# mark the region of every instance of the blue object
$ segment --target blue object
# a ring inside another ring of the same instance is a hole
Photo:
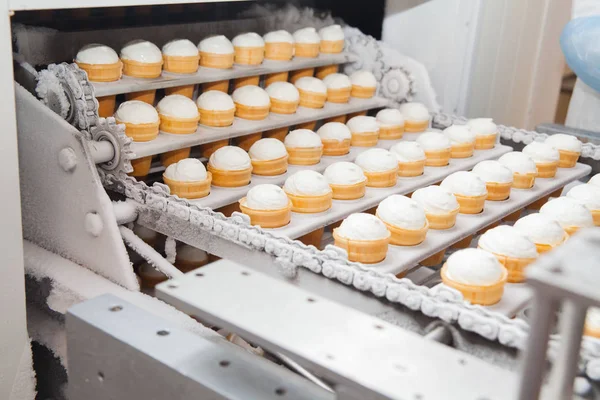
[[[578,18],[570,21],[563,30],[560,40],[560,44],[568,65],[581,80],[589,86],[600,92],[600,16]]]

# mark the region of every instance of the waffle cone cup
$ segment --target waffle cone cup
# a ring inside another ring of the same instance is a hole
[[[475,149],[478,150],[482,150],[491,149],[495,147],[497,134],[491,134],[489,135],[477,135],[475,141]]]
[[[208,126],[217,127],[225,127],[230,126],[234,123],[235,108],[228,110],[207,110],[199,108],[200,119],[199,120],[200,124]]]
[[[347,116],[345,115],[341,115],[333,117],[327,119],[325,122],[325,123],[334,122],[346,123],[347,121]]]
[[[460,213],[465,214],[477,214],[482,212],[484,208],[486,197],[487,199],[487,193],[480,196],[465,196],[458,194],[454,194],[459,204],[460,208]]]
[[[406,120],[405,123],[405,132],[413,133],[417,133],[426,131],[428,129],[429,125],[429,120],[425,121],[416,121]]]
[[[352,85],[351,92],[351,96],[355,98],[359,98],[366,99],[372,98],[375,94],[376,90],[376,87],[365,87],[356,85]]]
[[[315,131],[317,121],[308,121],[310,122],[306,122],[295,125],[295,129],[307,129],[313,131]]]
[[[259,65],[263,62],[264,58],[265,51],[265,47],[234,47],[235,53],[234,63],[241,65]]]
[[[292,43],[282,42],[272,42],[268,43],[265,43],[265,51],[264,58],[270,60],[284,61],[288,61],[292,59],[294,51],[294,46]]]
[[[417,245],[421,243],[425,240],[427,232],[429,227],[427,221],[426,222],[423,228],[416,230],[410,230],[401,228],[388,223],[382,220],[390,232],[391,234],[390,240],[390,244],[400,246],[413,246]],[[375,215],[381,219],[377,214]]]
[[[229,69],[233,67],[234,59],[234,54],[221,54],[205,52],[200,52],[200,66],[204,67],[220,69]]]
[[[291,194],[286,192],[292,203],[292,211],[299,213],[318,213],[323,212],[331,208],[332,204],[332,192],[327,193],[323,195],[311,196],[304,196]]]
[[[267,87],[271,84],[277,82],[287,82],[289,78],[289,71],[285,71],[281,72],[278,72],[265,75],[265,87]]]
[[[94,82],[112,82],[121,79],[123,67],[123,63],[119,60],[117,63],[109,64],[91,64],[75,62],[79,67],[87,73],[88,80]]]
[[[345,238],[337,234],[338,229],[336,228],[333,232],[335,246],[339,247],[347,251],[349,261],[360,262],[366,264],[372,264],[380,262],[384,260],[387,254],[390,238],[391,235],[383,239],[371,240],[356,240]]]
[[[106,96],[98,98],[99,107],[98,111],[100,117],[106,118],[114,115],[116,104],[116,95],[112,95],[110,96]]]
[[[533,187],[537,174],[538,173],[533,173],[525,174],[513,173],[513,188],[522,189],[529,189]]]
[[[343,52],[345,41],[343,40],[331,41],[327,40],[321,40],[320,45],[320,53],[335,54]]]
[[[317,67],[315,71],[315,76],[320,79],[322,80],[327,76],[331,74],[336,73],[340,70],[338,65],[329,65],[327,66]]]
[[[323,108],[325,104],[327,98],[327,94],[306,91],[298,88],[300,95],[300,106],[317,109]]]
[[[504,183],[490,182],[486,182],[486,187],[488,192],[487,199],[493,201],[501,201],[505,200],[509,198],[512,186],[512,183]]]
[[[252,164],[253,168],[252,173],[256,175],[267,176],[273,176],[280,175],[286,172],[288,167],[288,155],[286,155],[277,159],[271,160],[252,160]]]
[[[448,149],[434,150],[426,150],[425,152],[426,158],[425,165],[435,167],[442,167],[448,165],[451,155],[451,150],[449,147]]]
[[[516,211],[503,218],[503,221],[508,222],[515,222],[520,218],[522,211],[522,209],[520,209]]]
[[[207,92],[213,90],[220,91],[226,93],[228,93],[229,89],[229,80],[220,80],[222,81],[207,82],[202,84],[202,88],[203,92]]]
[[[366,186],[371,187],[382,188],[395,186],[397,182],[398,172],[398,168],[387,171],[379,172],[370,172],[364,171],[365,176],[367,177],[367,181]]]
[[[140,78],[144,78],[148,79],[157,78],[161,75],[162,69],[163,61],[155,63],[144,63],[131,60],[121,60],[123,64],[123,74],[128,76]]]
[[[314,58],[319,55],[320,45],[319,43],[295,43],[295,57],[301,57]]]
[[[348,121],[354,117],[359,116],[367,116],[368,112],[367,110],[362,110],[364,111],[359,111],[348,114],[347,115],[347,121]]]
[[[324,233],[324,227],[323,227],[304,235],[297,239],[298,240],[304,244],[308,246],[313,246],[317,248],[318,249],[322,248],[321,247],[322,238]]]
[[[271,98],[271,102],[270,111],[271,112],[279,114],[294,114],[297,110],[300,101],[293,101],[295,102],[288,101],[284,101],[273,98]]]
[[[342,141],[322,139],[323,146],[323,155],[330,156],[339,156],[348,154],[350,150],[351,141],[350,139],[346,139]]]
[[[242,212],[250,217],[251,223],[253,225],[259,226],[263,228],[278,228],[289,224],[291,217],[291,209],[292,207],[291,200],[285,208],[273,210],[259,210],[250,208],[246,206],[246,196],[239,201],[239,205]]]
[[[274,138],[279,140],[283,142],[289,131],[289,127],[281,127],[283,128],[278,128],[263,132],[263,137],[268,138]]]
[[[154,289],[156,285],[157,285],[169,279],[166,275],[160,276],[145,273],[141,268],[137,270],[140,277],[141,283],[142,288],[149,289]]]
[[[404,131],[404,125],[397,125],[395,126],[381,126],[379,133],[379,139],[388,140],[394,140],[401,139],[403,135]]]
[[[574,235],[576,233],[580,230],[580,227],[578,226],[566,226],[568,227],[563,227],[566,233],[570,236]]]
[[[498,254],[491,252],[500,262],[506,269],[508,274],[507,278],[507,282],[512,283],[520,283],[525,281],[525,277],[524,272],[526,267],[530,264],[536,260],[536,258],[516,258]]]
[[[215,212],[219,212],[228,217],[230,217],[233,213],[234,212],[241,212],[241,209],[239,205],[239,202],[235,203],[233,203],[219,208],[215,210]],[[213,175],[213,184],[214,182],[214,173]]]
[[[168,116],[162,115],[164,114],[159,114],[160,118],[160,130],[167,133],[176,134],[191,134],[196,132],[198,125],[199,117],[191,118],[180,118]]]
[[[314,76],[315,70],[314,68],[307,68],[303,69],[295,70],[289,72],[289,78],[291,83],[293,84],[299,79],[303,77],[310,77]]]
[[[565,150],[558,150],[560,155],[559,163],[559,167],[562,168],[570,168],[575,167],[579,158],[581,153],[580,152],[576,152]]]
[[[547,195],[537,200],[526,206],[527,209],[535,210],[539,210],[549,199],[551,196],[552,195]]]
[[[195,89],[195,85],[186,85],[182,86],[168,88],[165,88],[165,94],[166,96],[173,95],[180,95],[193,99],[194,89]]]
[[[376,146],[379,138],[379,131],[375,131],[373,132],[352,132],[352,136],[351,143],[352,146],[363,147],[371,147]]]
[[[338,200],[353,200],[358,199],[364,197],[366,190],[366,180],[355,184],[346,185],[332,184],[330,182],[330,186],[333,192],[333,199]]]
[[[174,266],[182,272],[187,273],[203,266],[207,264],[208,263],[208,259],[204,260],[189,260],[178,258],[177,258],[174,264]]]
[[[398,172],[398,176],[403,177],[414,177],[423,175],[424,171],[424,167],[426,162],[424,159],[420,161],[406,162],[399,162],[398,165],[399,167]]]
[[[552,162],[548,163],[536,163],[536,165],[538,173],[538,177],[541,178],[553,178],[556,174],[559,163],[560,162]]]
[[[152,90],[140,91],[141,92],[128,93],[124,94],[127,101],[133,101],[135,100],[144,102],[151,105],[154,105],[156,94],[156,90],[154,89],[150,89]]]
[[[592,327],[588,324],[585,324],[584,326],[584,330],[583,335],[598,338],[600,338],[600,329],[598,328]]]
[[[430,267],[436,266],[442,263],[446,251],[445,249],[441,251],[432,255],[424,260],[422,260],[419,264],[423,266]]]
[[[212,177],[211,173],[207,171],[207,177],[205,180],[196,182],[187,182],[172,180],[168,178],[163,174],[163,182],[168,185],[170,189],[171,195],[176,195],[181,198],[192,199],[196,199],[205,197],[209,195]]]
[[[152,123],[138,124],[134,124],[120,121],[116,120],[118,124],[125,124],[125,131],[126,135],[132,138],[136,142],[147,142],[153,140],[158,136],[159,130],[159,122]]]
[[[338,89],[328,89],[327,92],[327,101],[333,103],[348,103],[350,99],[351,88],[342,88]]]
[[[467,158],[472,156],[474,151],[475,146],[474,142],[472,143],[467,143],[453,144],[451,147],[451,158]]]
[[[160,155],[162,166],[166,167],[179,161],[190,157],[191,148],[189,146],[188,148],[184,148],[167,152]]]
[[[494,222],[489,225],[488,225],[477,232],[477,235],[481,235],[488,231],[489,230],[494,228],[500,225],[500,221],[495,221],[497,222]]]
[[[473,304],[488,306],[498,303],[501,299],[504,292],[504,286],[508,277],[508,272],[504,267],[501,279],[497,282],[493,284],[485,286],[477,285],[469,285],[456,282],[450,279],[446,274],[447,268],[447,264],[444,264],[441,270],[441,277],[444,284],[461,292],[465,300]]]
[[[229,139],[224,139],[217,141],[213,142],[204,144],[199,146],[202,157],[206,158],[210,158],[211,155],[217,150],[222,147],[226,147],[229,143]]]
[[[130,161],[133,168],[133,170],[129,175],[137,178],[141,178],[146,177],[149,173],[151,167],[152,161],[153,156],[148,156]]]
[[[235,114],[239,118],[251,120],[263,120],[267,118],[269,111],[270,105],[264,106],[249,106],[238,103],[235,103],[236,107]]]
[[[473,237],[473,235],[470,235],[462,239],[455,243],[451,246],[450,247],[454,249],[464,249],[470,247]]]
[[[258,132],[260,133],[249,134],[241,137],[236,138],[235,141],[236,145],[241,148],[245,151],[248,152],[251,146],[256,142],[262,138],[262,133]]]
[[[212,185],[220,187],[241,187],[246,186],[250,183],[252,171],[252,167],[242,170],[224,170],[218,169],[212,166],[209,161],[207,168],[212,174]]]
[[[591,210],[591,213],[593,217],[594,225],[596,226],[600,226],[600,210]]]
[[[459,208],[444,214],[435,214],[425,213],[429,224],[429,229],[440,230],[451,229],[455,225],[457,216],[459,212]]]
[[[195,56],[177,56],[163,55],[163,69],[168,72],[182,74],[191,74],[195,73],[198,69],[200,56],[199,54]]]
[[[258,86],[260,82],[260,76],[256,75],[257,76],[253,76],[237,78],[234,81],[234,89],[237,89],[242,87],[251,85],[256,86]]]
[[[297,147],[299,148],[286,147],[289,156],[288,163],[291,165],[314,165],[320,162],[323,151],[323,146],[319,147],[303,148]]]

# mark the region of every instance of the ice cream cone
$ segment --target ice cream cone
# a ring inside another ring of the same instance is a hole
[[[591,327],[590,325],[586,324],[584,326],[584,330],[583,335],[598,338],[600,338],[600,329],[598,328]]]
[[[460,213],[465,214],[477,214],[482,212],[483,210],[487,194],[479,196],[465,196],[458,194],[454,194],[459,204],[460,208]]]
[[[371,187],[382,188],[396,186],[398,174],[397,176],[398,168],[387,171],[379,172],[370,172],[364,171],[364,174],[367,178],[367,182],[366,186]]]
[[[242,170],[223,170],[215,168],[209,163],[207,169],[211,172],[212,176],[212,185],[220,187],[241,187],[246,186],[250,183],[252,171],[252,167]]]
[[[338,229],[334,229],[333,234],[336,246],[346,250],[348,254],[349,261],[365,263],[366,264],[373,264],[383,261],[386,257],[389,243],[391,235],[383,239],[371,240],[355,240],[344,238],[337,234]]]
[[[234,138],[235,144],[235,145],[241,148],[245,151],[248,152],[251,146],[256,142],[262,138],[262,134],[260,131],[259,133],[247,134],[249,135],[242,136],[235,139]]]
[[[559,150],[560,157],[559,162],[559,167],[562,168],[570,168],[575,167],[579,158],[581,153],[565,150]]]
[[[420,161],[408,162],[399,162],[398,164],[399,168],[398,172],[398,176],[403,177],[414,177],[423,175],[424,171],[424,167],[426,162],[424,159]]]
[[[163,180],[165,184],[169,186],[171,195],[176,195],[181,198],[192,199],[202,198],[209,195],[212,175],[210,172],[207,172],[207,177],[205,180],[196,182],[188,182],[172,180],[163,175]]]
[[[489,135],[477,135],[475,139],[475,149],[478,150],[482,150],[491,149],[495,147],[497,134],[491,134]]]
[[[147,176],[150,170],[153,156],[148,156],[130,161],[133,168],[133,171],[128,175],[138,178],[142,178]]]
[[[313,246],[317,248],[317,249],[321,249],[322,238],[324,233],[324,228],[320,228],[307,234],[297,239],[303,243],[308,246]]]
[[[524,272],[526,267],[530,264],[536,260],[536,258],[516,258],[498,254],[492,253],[505,267],[508,274],[507,281],[511,283],[519,283],[525,281],[525,277]]]
[[[351,143],[352,146],[363,147],[371,147],[377,145],[377,143],[379,138],[379,134],[378,130],[373,132],[352,132],[352,136]]]
[[[152,89],[154,90],[149,90],[131,93],[127,93],[126,92],[125,97],[127,101],[141,101],[151,105],[154,105],[156,90]]]
[[[302,69],[291,71],[289,72],[289,76],[290,82],[294,84],[297,80],[303,77],[311,77],[314,75],[315,69],[313,68],[304,68],[306,69]]]
[[[305,91],[301,89],[298,89],[300,96],[300,106],[310,108],[319,109],[324,107],[326,101],[327,95],[322,93],[311,92]]]
[[[128,76],[148,79],[157,78],[161,75],[163,62],[162,61],[155,63],[144,63],[131,60],[121,60],[123,63],[123,74]]]
[[[425,150],[426,159],[425,164],[427,166],[438,167],[442,167],[448,165],[451,155],[451,149],[442,149],[440,150]]]
[[[147,142],[153,140],[158,136],[159,130],[159,122],[152,123],[138,124],[127,123],[117,120],[115,121],[119,124],[125,124],[125,131],[126,135],[132,138],[136,142]]]
[[[404,131],[404,126],[391,126],[387,127],[385,126],[381,126],[380,128],[379,135],[379,139],[386,140],[394,140],[401,139],[403,135]]]
[[[348,121],[353,118],[357,116],[367,116],[368,112],[369,111],[366,110],[362,111],[358,111],[353,113],[347,114],[346,118],[347,118]]]
[[[470,247],[473,237],[473,235],[470,235],[462,239],[455,243],[451,246],[450,247],[454,249],[464,249]]]
[[[322,140],[323,146],[323,155],[330,156],[339,156],[348,154],[350,150],[351,141],[350,139],[346,139],[342,141],[332,140]]]
[[[533,202],[525,207],[528,209],[534,210],[538,210],[545,204],[546,204],[551,196],[552,195],[547,195]]]
[[[419,264],[423,266],[430,267],[436,266],[442,263],[446,251],[445,249],[421,261]]]
[[[304,196],[291,194],[286,192],[292,203],[292,211],[299,213],[317,213],[325,211],[332,207],[332,192],[323,195],[313,196]]]
[[[563,227],[566,233],[570,236],[574,235],[576,233],[580,230],[580,227],[578,226],[566,226],[568,227]]]
[[[237,78],[234,81],[234,89],[237,89],[249,85],[258,86],[260,82],[260,76],[256,75],[258,76],[253,76]]]
[[[344,124],[347,122],[347,118],[346,115],[340,115],[338,116],[329,118],[325,120],[325,123],[334,122],[339,122]]]
[[[313,131],[317,130],[316,129],[316,127],[317,121],[308,121],[310,122],[306,122],[295,125],[295,129],[305,129]]]
[[[296,148],[286,147],[289,156],[288,163],[291,165],[314,165],[319,163],[323,152],[323,147],[303,148]]]
[[[190,154],[191,148],[187,147],[189,148],[185,148],[167,152],[160,155],[162,165],[165,167],[167,167],[172,164],[184,159],[189,158]]]
[[[504,183],[490,182],[486,182],[486,187],[488,192],[487,199],[493,201],[501,201],[505,200],[509,198],[512,186],[512,183]]]
[[[187,273],[199,268],[207,264],[208,264],[208,259],[204,260],[188,260],[182,259],[178,257],[173,265],[182,272]]]
[[[459,144],[453,144],[451,148],[451,158],[467,158],[472,156],[474,151],[474,143],[463,143]]]
[[[295,43],[295,57],[302,57],[313,58],[318,57],[319,53],[320,43]]]
[[[413,133],[417,133],[426,131],[429,126],[429,121],[416,121],[406,120],[405,123],[405,132]]]
[[[220,80],[222,81],[207,82],[202,84],[202,88],[203,92],[213,91],[211,90],[220,91],[226,93],[228,93],[229,89],[229,80]]]
[[[593,217],[594,225],[596,226],[600,226],[600,210],[591,210],[591,213]]]
[[[265,75],[265,87],[267,87],[271,84],[277,82],[287,82],[289,78],[289,71],[284,71],[282,72],[278,72]]]
[[[222,69],[229,69],[233,67],[234,59],[234,54],[221,54],[204,52],[200,52],[200,66],[204,67]]]
[[[439,230],[443,230],[453,228],[456,222],[457,215],[459,212],[459,208],[456,209],[444,214],[435,214],[425,213],[429,224],[429,229]]]
[[[327,76],[331,74],[336,73],[340,70],[338,65],[329,65],[327,66],[317,67],[315,71],[315,76],[320,79],[322,80]]]
[[[416,230],[410,230],[401,228],[388,223],[382,220],[390,232],[391,234],[390,240],[390,244],[400,246],[412,246],[417,245],[421,243],[425,240],[428,229],[428,225],[427,221],[423,228]],[[380,216],[376,214],[376,216]]]
[[[264,58],[270,60],[284,61],[288,61],[292,59],[294,51],[294,47],[292,43],[282,42],[266,42],[265,45],[265,53]]]
[[[290,200],[287,207],[275,210],[259,210],[250,208],[246,206],[246,196],[239,201],[239,205],[242,212],[250,217],[251,223],[253,225],[259,226],[263,228],[278,228],[289,224],[291,217],[291,211],[292,205]]]
[[[256,175],[267,176],[273,176],[280,175],[286,172],[288,167],[288,155],[272,160],[251,160],[253,168],[252,173]]]
[[[180,118],[168,116],[162,115],[164,114],[159,114],[160,118],[160,131],[173,134],[191,134],[196,132],[198,125],[199,117],[191,118]]]
[[[504,267],[501,279],[497,282],[491,285],[486,286],[461,284],[450,279],[447,275],[447,266],[445,263],[441,270],[441,277],[444,284],[461,292],[465,300],[473,304],[488,306],[498,303],[501,299],[504,292],[504,286],[508,277],[508,273]]]
[[[265,47],[234,47],[235,53],[234,63],[242,65],[259,65],[263,62],[265,51]]]
[[[539,243],[535,243],[536,248],[539,254],[542,254],[550,251],[562,244],[569,238],[569,236],[568,231],[560,244],[553,246],[552,245]]]
[[[105,118],[113,116],[115,111],[116,103],[116,95],[112,95],[110,96],[106,96],[98,98],[99,108],[98,110],[99,116]]]
[[[194,89],[195,89],[195,85],[186,85],[182,86],[168,88],[165,88],[165,94],[166,96],[173,95],[180,95],[193,99]]]
[[[92,82],[112,82],[121,79],[123,67],[121,60],[116,63],[110,64],[96,64],[76,63],[79,67],[87,73],[88,80]]]
[[[361,98],[366,99],[371,98],[375,95],[376,89],[375,87],[365,87],[354,85],[352,85],[351,94],[352,97],[357,98]]]
[[[233,213],[234,212],[241,212],[241,208],[240,207],[239,202],[237,202],[219,208],[214,211],[219,212],[228,217],[230,217]],[[213,186],[215,186],[214,183],[214,172],[213,175]]]
[[[499,226],[501,221],[496,221],[478,231],[477,234],[478,235],[482,235],[488,231],[489,230]]]
[[[350,99],[350,96],[351,88],[342,88],[340,89],[328,89],[327,92],[327,101],[333,103],[348,103]]]
[[[207,110],[199,108],[200,120],[199,119],[200,124],[208,126],[217,127],[223,127],[230,126],[234,123],[235,108],[228,110]]]
[[[334,54],[343,52],[345,41],[343,40],[329,41],[327,40],[321,40],[320,45],[320,53]]]
[[[513,176],[513,188],[522,189],[530,189],[534,185],[537,174],[537,173],[524,174],[514,173]]]
[[[297,110],[299,102],[284,101],[273,98],[271,98],[271,104],[270,111],[274,113],[281,114],[294,114]]]
[[[522,211],[522,209],[520,209],[516,211],[503,218],[503,221],[508,222],[515,222],[520,218]]]
[[[545,163],[536,163],[536,165],[538,173],[538,177],[541,178],[553,178],[556,174],[559,163],[558,160],[557,162]]]
[[[200,146],[200,152],[203,158],[210,158],[211,155],[217,150],[222,147],[226,147],[229,143],[229,139],[224,139],[217,141],[213,142],[204,144]]]
[[[289,127],[284,127],[275,129],[263,132],[263,137],[266,138],[274,138],[279,140],[283,142],[289,131]]]
[[[333,192],[333,199],[340,200],[353,200],[358,199],[364,197],[366,189],[366,179],[365,181],[354,184],[348,185],[329,184]]]
[[[157,285],[169,279],[166,275],[154,274],[146,272],[145,268],[141,268],[145,265],[149,268],[153,268],[147,264],[143,264],[138,270],[137,272],[140,277],[141,283],[142,288],[147,289],[154,289],[156,285]]]
[[[235,103],[236,106],[235,115],[240,118],[250,120],[263,120],[268,117],[269,111],[270,106],[249,106],[238,103]]]
[[[197,72],[199,63],[200,56],[199,54],[195,56],[179,56],[163,55],[163,67],[164,71],[172,73],[185,74],[192,74]]]

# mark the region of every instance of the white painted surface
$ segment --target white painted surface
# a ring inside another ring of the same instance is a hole
[[[167,4],[200,3],[210,3],[230,1],[249,1],[247,0],[76,0],[55,0],[51,1],[45,0],[8,0],[9,10],[24,10],[47,9],[80,8],[103,7],[132,6],[156,5]]]

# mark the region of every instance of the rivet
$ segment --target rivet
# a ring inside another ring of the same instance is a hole
[[[103,222],[101,218],[97,213],[93,212],[88,212],[85,217],[85,229],[91,236],[98,237],[102,233],[103,229]]]
[[[59,151],[58,160],[59,164],[65,172],[73,172],[77,165],[77,156],[74,150],[70,147],[66,147]]]

